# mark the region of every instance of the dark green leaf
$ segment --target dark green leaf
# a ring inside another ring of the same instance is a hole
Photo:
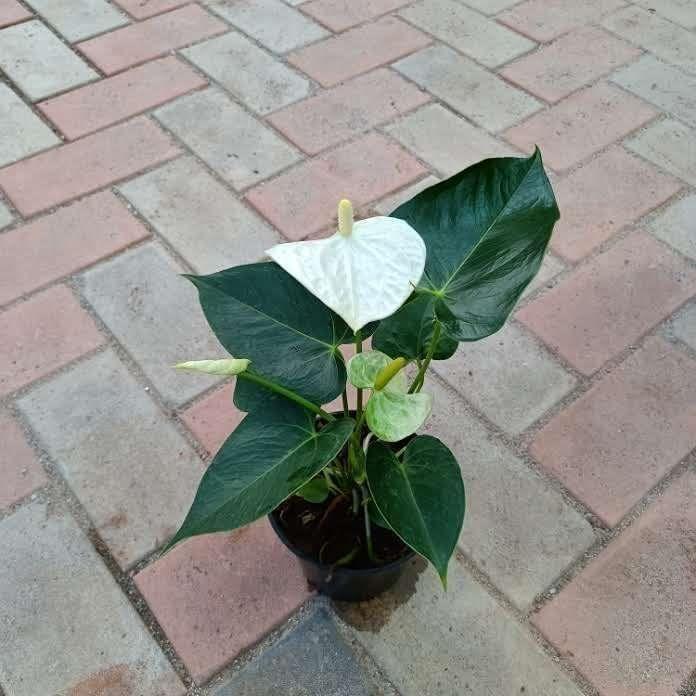
[[[521,294],[538,271],[559,212],[551,186],[544,171],[539,149],[529,158],[493,158],[477,163],[456,175],[421,192],[395,210],[391,215],[406,220],[423,238],[428,249],[424,274],[415,292],[416,298],[390,318],[382,321],[373,338],[373,346],[391,355],[396,351],[408,357],[424,357],[433,321],[442,322],[443,334],[450,339],[443,353],[451,351],[452,341],[474,341],[488,336],[501,328]]]
[[[353,339],[353,333],[342,320],[275,263],[263,262],[229,269],[207,276],[188,276],[198,289],[202,307],[209,324],[222,344],[234,357],[250,359],[253,371],[286,387],[317,404],[328,403],[341,393],[345,385],[346,371],[338,346]],[[248,411],[267,396],[264,389],[240,381],[235,394],[235,402],[240,409]]]
[[[325,478],[322,476],[320,477],[316,477],[309,481],[296,491],[296,495],[300,496],[307,501],[313,503],[322,503],[328,498],[329,492],[328,484]]]
[[[429,436],[419,436],[410,441],[400,461],[389,447],[377,441],[369,446],[367,457],[367,479],[375,505],[394,532],[408,545],[431,562],[446,586],[447,566],[458,540],[464,518],[465,504],[464,488],[459,467],[450,450],[436,438]]]
[[[267,514],[303,486],[336,457],[348,439],[356,422],[350,419],[340,419],[330,423],[317,432],[314,428],[313,416],[301,408],[286,404],[275,409],[267,408],[247,415],[233,433],[229,436],[203,476],[189,513],[168,547],[188,537],[214,532],[227,531],[246,525]]]

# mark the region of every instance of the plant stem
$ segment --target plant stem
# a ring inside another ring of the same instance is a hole
[[[420,390],[422,388],[424,381],[426,372],[434,354],[440,337],[441,329],[441,325],[439,321],[435,319],[435,324],[428,351],[424,360],[415,378],[408,391],[408,393],[413,393]]]
[[[354,515],[357,515],[359,511],[359,501],[358,492],[356,488],[352,488],[352,510]]]
[[[332,421],[336,420],[334,416],[328,413],[315,404],[304,398],[295,392],[267,379],[247,370],[236,375],[238,379],[245,379],[281,395],[295,402],[323,418],[327,421]]]
[[[349,407],[347,393],[345,388],[342,393],[342,404],[345,418],[349,416]]]
[[[371,525],[368,507],[369,498],[369,494],[365,485],[361,484],[361,490],[363,501],[363,506],[365,530],[367,549],[368,556],[371,561],[376,563],[377,561],[374,551],[372,539]]]
[[[356,416],[359,420],[362,412],[363,402],[363,392],[361,388],[357,388],[356,412]],[[355,344],[356,354],[362,352],[362,339],[361,332],[357,331],[355,335]]]

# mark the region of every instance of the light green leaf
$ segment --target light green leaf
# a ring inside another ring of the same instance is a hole
[[[490,335],[501,328],[522,293],[538,271],[559,212],[552,189],[544,170],[539,149],[529,158],[496,158],[484,160],[421,192],[393,212],[392,216],[405,220],[420,234],[426,244],[427,256],[424,273],[411,301],[392,316],[382,321],[373,338],[373,346],[391,355],[423,358],[427,350],[435,321],[441,323],[444,346],[438,348],[435,358],[446,357],[454,350],[453,341],[475,341]]]
[[[446,587],[448,562],[456,546],[463,523],[465,508],[465,494],[459,466],[449,449],[436,438],[429,436],[420,436],[411,440],[400,461],[388,446],[378,442],[372,443],[367,453],[367,479],[374,503],[391,528],[405,543],[432,563]]]
[[[391,358],[387,355],[379,351],[366,351],[355,355],[350,359],[347,365],[348,379],[353,385],[359,388],[373,388],[377,376],[381,371],[385,367],[391,362]],[[405,392],[407,387],[406,383],[407,381],[404,372],[399,372],[389,383],[386,387],[387,390]]]
[[[181,527],[170,542],[168,548],[188,537],[215,532],[228,531],[246,525],[267,514],[288,497],[300,489],[338,455],[350,436],[355,424],[352,419],[344,418],[332,421],[317,432],[314,428],[314,418],[310,413],[298,407],[274,402],[268,407],[247,415],[236,429],[227,439],[203,476],[191,508]]]
[[[236,375],[245,371],[250,363],[249,359],[240,359],[230,358],[228,359],[206,360],[190,361],[179,363],[174,367],[177,369],[200,372],[218,375]]]
[[[418,430],[428,417],[432,409],[432,396],[421,392],[410,394],[388,390],[388,386],[383,390],[373,392],[366,406],[366,421],[371,431],[380,439],[389,442],[397,442],[407,437]]]

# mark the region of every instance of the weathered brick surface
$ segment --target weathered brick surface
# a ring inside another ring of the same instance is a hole
[[[0,489],[0,510],[6,508],[22,499],[44,484],[47,479],[35,453],[28,443],[25,435],[16,419],[4,410],[0,410],[0,439],[2,443],[2,450],[0,454],[0,476],[3,485]]]
[[[79,41],[126,24],[129,19],[106,0],[28,0],[28,4],[70,42]]]
[[[47,505],[37,501],[23,508],[0,522],[0,553],[5,567],[0,576],[0,614],[13,619],[0,623],[0,679],[5,690],[13,696],[31,696],[50,694],[145,693],[155,696],[184,696],[185,688],[134,609],[70,514],[56,505]]]
[[[55,370],[99,346],[104,340],[90,317],[80,306],[70,289],[61,285],[45,291],[0,313],[0,396],[6,395]]]
[[[204,72],[219,83],[236,98],[248,106],[251,110],[261,114],[266,114],[308,96],[310,84],[308,80],[237,32],[230,32],[222,36],[206,41],[183,51],[184,55]]]
[[[93,134],[74,142],[0,169],[0,186],[23,215],[30,215],[119,181],[142,170],[175,157],[180,151],[170,138],[148,119],[141,117]]]
[[[107,74],[111,74],[165,54],[173,50],[224,32],[228,28],[225,24],[194,3],[86,41],[79,44],[79,50]]]
[[[61,143],[61,141],[21,99],[6,84],[0,84],[0,166],[6,165]]]
[[[112,352],[106,351],[82,363],[78,367],[31,391],[19,400],[19,406],[50,455],[86,510],[94,525],[120,565],[126,568],[165,542],[176,530],[204,469],[198,456]]]
[[[224,179],[238,189],[247,187],[265,179],[299,160],[301,155],[273,131],[248,113],[220,90],[212,88],[178,100],[158,110],[155,115],[162,124],[173,132]]]
[[[189,91],[205,85],[206,81],[174,57],[166,57],[78,89],[38,104],[39,108],[60,130],[69,139],[77,138],[143,112],[166,102]]]
[[[608,360],[633,343],[645,332],[664,319],[682,303],[696,292],[696,271],[678,256],[648,235],[633,233],[569,276],[556,286],[520,310],[517,317],[563,355],[568,361],[585,374],[592,374]]]
[[[32,17],[32,13],[29,11],[16,0],[5,0],[0,10],[0,28],[21,22]]]
[[[506,66],[501,72],[506,78],[524,88],[536,96],[551,102],[556,102],[599,77],[607,74],[621,65],[640,56],[640,50],[596,27],[583,27],[563,36],[551,44]]]
[[[651,219],[646,226],[650,232],[690,258],[696,260],[696,235],[694,231],[694,224],[696,220],[696,195],[691,194],[673,203]]]
[[[484,426],[471,414],[456,393],[445,387],[437,379],[427,380],[424,391],[432,395],[438,407],[421,431],[439,437],[453,452],[461,467],[467,498],[467,511],[458,546],[480,566],[492,581],[520,608],[527,609],[535,596],[555,581],[556,577],[595,540],[589,523],[523,462],[487,432]]]
[[[406,4],[409,0],[309,0],[309,2],[302,2],[301,11],[315,18],[335,32],[340,32],[363,22],[374,19]]]
[[[54,35],[44,24],[37,20],[33,20],[0,30],[0,67],[28,98],[34,101],[98,78],[98,74]]]
[[[311,595],[296,561],[282,544],[266,521],[261,521],[237,533],[209,535],[186,541],[167,555],[149,566],[135,576],[136,583],[177,652],[197,680],[205,680],[244,650],[260,640],[264,635],[294,612]]]
[[[693,399],[696,382],[696,362],[660,339],[650,338],[644,346],[543,428],[532,444],[531,453],[608,524],[615,525],[641,497],[677,464],[696,444],[696,404]]]
[[[14,229],[0,236],[0,305],[62,277],[71,274],[148,236],[149,232],[126,209],[111,192],[102,192],[60,209],[56,212]]]
[[[675,120],[667,119],[653,124],[626,142],[627,147],[643,157],[649,160],[688,183],[696,186],[696,131]]]
[[[534,48],[536,44],[517,33],[453,0],[421,0],[400,11],[400,15],[411,23],[488,67],[496,67]]]
[[[252,189],[247,196],[248,200],[289,238],[299,239],[321,230],[334,215],[337,203],[342,198],[347,197],[357,205],[365,204],[405,185],[421,176],[426,171],[415,159],[395,144],[376,134],[370,134],[296,167],[271,182]]]
[[[351,77],[402,57],[425,46],[432,41],[429,37],[397,18],[387,17],[351,30],[291,54],[288,60],[294,65],[324,86],[331,86]]]
[[[391,71],[384,69],[379,69],[272,114],[269,119],[276,128],[308,154],[312,155],[361,133],[369,128],[392,119],[429,101],[430,96]]]
[[[679,181],[661,172],[643,160],[628,153],[622,147],[614,147],[559,181],[555,188],[562,216],[554,231],[551,245],[554,251],[573,261],[581,259],[625,226],[634,222],[677,192],[681,185]],[[637,198],[635,194],[639,189],[641,196]]]
[[[530,151],[536,143],[541,149],[546,163],[558,171],[569,168],[654,118],[658,113],[646,103],[604,82],[572,95],[551,108],[533,116],[525,122],[506,131],[503,136],[523,151]]]
[[[187,408],[179,414],[182,420],[197,439],[206,449],[211,454],[215,454],[226,439],[246,415],[235,407],[232,400],[234,388],[234,384],[225,384]]]
[[[137,19],[143,19],[175,9],[184,5],[188,4],[190,0],[114,0],[117,4],[129,13],[133,17]]]
[[[445,102],[457,111],[487,130],[497,132],[534,113],[541,105],[536,99],[499,78],[469,59],[442,45],[437,45],[418,52],[394,64],[397,70]]]
[[[249,36],[255,39],[265,47],[276,53],[284,53],[329,36],[329,32],[318,24],[281,0],[246,0],[242,3],[228,0],[207,0],[207,6]]]
[[[693,472],[688,472],[670,486],[653,504],[550,603],[534,619],[535,623],[568,659],[599,688],[602,696],[672,696],[691,673],[696,647],[696,594],[693,589],[694,529],[696,525],[696,477]]]
[[[182,158],[128,182],[119,189],[156,230],[198,273],[210,273],[232,266],[261,260],[265,255],[265,251],[279,241],[279,236],[269,225],[218,182],[199,164],[191,158]],[[190,234],[192,229],[198,232],[194,235]]]
[[[174,370],[172,366],[179,362],[204,356],[221,357],[225,354],[206,323],[198,304],[197,293],[189,281],[181,277],[182,269],[158,245],[149,244],[127,252],[85,273],[82,279],[83,293],[101,318],[133,357],[167,402],[177,405],[184,403],[215,383],[216,379],[207,375],[191,375]]]

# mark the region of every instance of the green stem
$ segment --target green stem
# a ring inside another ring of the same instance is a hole
[[[362,484],[360,488],[362,493],[365,531],[368,557],[371,561],[376,563],[377,561],[374,551],[372,539],[371,525],[368,507],[369,498],[369,494],[364,484]]]
[[[359,501],[358,492],[356,488],[352,488],[352,510],[354,515],[357,515],[359,511]]]
[[[344,389],[342,393],[342,403],[344,414],[346,418],[349,416],[349,407],[347,393],[345,389]]]
[[[415,378],[408,391],[408,393],[413,393],[420,390],[422,388],[424,381],[426,372],[431,361],[439,341],[441,330],[441,325],[439,321],[435,320],[434,328],[427,354]]]
[[[258,375],[247,370],[238,374],[237,379],[243,379],[258,384],[263,387],[281,395],[295,402],[325,419],[327,421],[332,421],[336,420],[334,416],[328,413],[315,404],[302,397],[297,393],[274,382]]]
[[[356,417],[359,419],[361,415],[363,406],[363,392],[361,388],[357,388],[356,411]],[[362,341],[361,332],[357,331],[355,335],[355,344],[356,354],[361,353],[362,351]]]

